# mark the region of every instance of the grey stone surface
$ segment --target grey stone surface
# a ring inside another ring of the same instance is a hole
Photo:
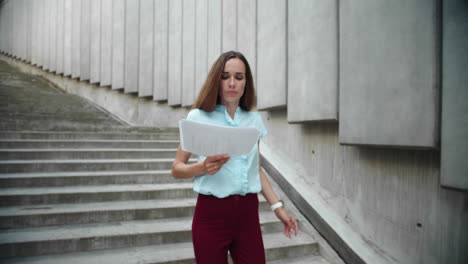
[[[238,0],[237,5],[238,12],[237,13],[237,50],[243,54],[246,58],[249,63],[254,78],[254,82],[256,85],[256,77],[257,53],[256,49],[257,39],[257,5],[256,1],[244,0]]]
[[[90,20],[91,18],[90,26],[91,24],[90,49],[91,54],[90,63],[90,83],[94,84],[95,83],[99,83],[100,79],[100,72],[101,50],[101,0],[90,1],[91,6],[90,9]]]
[[[221,49],[222,39],[221,40],[222,32],[222,0],[213,0],[208,2],[208,46],[207,44],[208,50],[208,72],[214,63],[221,53]]]
[[[442,65],[442,113],[441,117],[443,121],[441,129],[441,185],[456,188],[464,190],[468,190],[468,163],[465,161],[468,156],[468,91],[467,87],[468,79],[466,72],[468,68],[468,53],[466,49],[468,46],[468,5],[467,1],[453,0],[444,1],[443,12],[443,52],[442,56],[443,60]]]
[[[183,0],[183,8],[182,23],[183,21],[182,30],[183,30],[182,37],[182,70],[181,74],[182,84],[182,106],[191,106],[195,99],[195,69],[196,65],[195,62],[195,58],[196,24],[196,0]]]
[[[276,0],[272,1],[266,0],[259,0],[257,3],[257,79],[257,108],[261,110],[274,108],[285,107],[287,102],[287,23],[287,2],[284,0]]]
[[[57,4],[57,51],[56,73],[59,74],[63,74],[64,72],[64,37],[65,31],[64,33],[65,24],[64,26],[65,12],[64,7],[65,1],[58,1]],[[34,8],[34,3],[37,1],[28,0],[31,2],[32,8]]]
[[[418,150],[375,148],[359,146],[344,146],[339,144],[338,135],[338,123],[319,123],[287,124],[287,110],[279,110],[261,113],[269,134],[261,141],[260,148],[262,155],[275,157],[271,162],[283,175],[291,186],[306,200],[308,205],[318,212],[319,219],[333,228],[334,232],[342,239],[347,240],[349,245],[356,248],[355,253],[369,258],[365,263],[384,263],[393,261],[399,263],[464,263],[468,256],[466,251],[468,228],[463,223],[468,221],[468,214],[465,208],[468,194],[446,189],[440,187],[440,154],[435,150]],[[317,227],[326,237],[325,230]],[[374,250],[371,254],[363,253],[370,250]],[[353,263],[347,259],[343,257],[346,262]],[[284,144],[285,137],[289,141]],[[414,250],[408,252],[408,247]]]
[[[208,59],[208,1],[196,1],[196,19],[195,26],[196,24],[195,35],[195,84],[194,97],[196,101],[196,99],[207,77],[209,64]]]
[[[222,52],[225,52],[233,50],[237,50],[237,31],[238,15],[237,0],[222,0]]]
[[[168,55],[170,59],[168,61],[168,106],[174,106],[181,105],[182,101],[182,78],[181,80],[182,72],[181,74],[182,68],[182,9],[183,7],[182,0],[176,0],[172,1],[169,1],[169,38]]]
[[[71,41],[71,78],[78,78],[80,75],[80,30],[81,6],[81,1],[71,1],[72,28]],[[48,58],[48,51],[43,55]],[[47,40],[44,45],[48,46]]]
[[[415,148],[437,148],[439,140],[439,126],[440,54],[438,50],[440,38],[437,22],[440,18],[437,1],[427,1],[423,0],[407,2],[370,1],[366,0],[357,1],[340,1],[340,88],[340,100],[339,104],[340,114],[340,143],[355,144],[410,147]]]
[[[154,89],[153,94],[153,99],[156,101],[162,101],[168,99],[168,29],[168,18],[169,14],[168,5],[169,5],[168,0],[156,0],[154,4],[155,11],[155,15],[154,48],[154,70],[153,77],[154,75],[153,84]]]
[[[81,0],[81,12],[80,37],[80,80],[90,80],[90,72],[91,50],[91,0]]]
[[[112,82],[112,32],[113,28],[112,23],[112,0],[101,0],[101,35],[100,33],[101,41],[100,46],[101,44],[100,56],[101,54],[100,63],[100,86],[110,86]]]
[[[113,0],[112,3],[113,20],[112,43],[112,89],[120,89],[124,88],[125,64],[124,66],[125,52],[125,0]]]
[[[66,76],[70,76],[71,74],[71,70],[72,60],[71,62],[72,54],[71,42],[72,32],[72,0],[65,0],[64,3],[64,71],[63,75]],[[42,57],[40,49],[41,44],[39,44],[38,47],[39,58],[41,58]],[[41,12],[38,14],[40,15],[43,13]]]
[[[139,26],[139,67],[138,94],[140,97],[151,96],[153,95],[153,72],[154,74],[153,64],[154,60],[153,57],[154,45],[153,47],[154,37],[154,0],[140,0],[140,8],[139,17],[140,21]]]
[[[288,85],[288,122],[318,121],[327,120],[338,120],[338,114],[338,1],[314,1],[300,0],[288,2]]]
[[[126,93],[133,93],[138,92],[138,88],[139,56],[139,38],[138,34],[139,30],[139,0],[126,0],[126,4],[125,11],[126,15],[125,24],[125,68],[124,89]]]
[[[37,65],[38,59],[38,48],[39,40],[38,42],[40,24],[39,15],[39,3],[36,1],[31,1],[31,7],[32,11],[31,16],[32,21],[31,44],[31,64],[33,65]],[[4,22],[3,22],[5,17],[3,13],[3,9],[1,9],[0,12],[0,33],[1,35],[5,35],[4,30]],[[0,41],[0,48],[1,50],[3,46],[3,42],[1,39]],[[63,23],[63,13],[62,15],[62,25]],[[60,22],[60,17],[58,19]],[[62,7],[63,7],[63,2],[62,3]],[[62,9],[64,12],[63,8]]]

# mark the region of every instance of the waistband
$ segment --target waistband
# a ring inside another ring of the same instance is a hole
[[[234,194],[223,198],[219,198],[213,195],[207,195],[199,193],[198,196],[198,197],[202,199],[219,200],[230,200],[235,199],[233,200],[250,199],[255,198],[257,197],[257,193],[247,193],[246,195]]]

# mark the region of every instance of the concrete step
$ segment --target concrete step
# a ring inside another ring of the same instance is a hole
[[[161,199],[118,201],[86,203],[56,204],[31,205],[8,207],[4,207],[0,208],[0,229],[5,229],[61,225],[87,224],[91,223],[110,222],[138,220],[142,220],[179,217],[188,217],[192,216],[195,208],[196,198],[181,198],[177,199]],[[269,205],[263,197],[259,197],[261,211],[269,211]]]
[[[89,159],[69,160],[65,159],[55,160],[0,160],[0,173],[34,172],[54,172],[77,171],[114,171],[125,170],[129,171],[138,170],[166,170],[171,169],[174,159],[162,159]],[[189,162],[195,162],[195,159],[190,159]]]
[[[158,199],[185,198],[196,197],[192,189],[192,183],[170,183],[168,184],[142,184],[120,185],[84,186],[49,187],[23,188],[16,188],[0,189],[0,206],[33,205],[67,203],[82,203],[93,202],[116,201]]]
[[[0,148],[75,148],[177,148],[179,144],[179,140],[92,140],[86,139],[78,140],[68,139],[70,140],[60,139],[55,140],[47,139],[0,139]]]
[[[186,242],[184,243],[179,243],[126,248],[107,250],[102,250],[62,254],[41,256],[4,259],[5,263],[16,264],[61,264],[65,263],[84,264],[95,263],[108,264],[195,264],[192,242]],[[297,237],[290,239],[279,233],[272,233],[270,234],[264,234],[263,238],[267,259],[267,263],[289,263],[289,258],[281,255],[288,255],[288,250],[297,257],[309,257],[314,260],[314,252],[318,251],[318,246],[315,240],[311,237],[304,233],[300,233]],[[310,264],[322,264],[321,262],[315,263],[310,261]]]
[[[93,171],[71,172],[52,172],[12,173],[0,173],[0,188],[31,187],[50,187],[65,186],[88,185],[127,184],[143,184],[150,183],[154,184],[163,183],[184,182],[191,182],[191,179],[181,179],[175,180],[172,176],[170,170],[144,170],[142,171]]]
[[[177,149],[167,148],[153,149],[155,148],[142,149],[120,148],[89,148],[85,149],[59,148],[41,149],[37,148],[23,149],[0,149],[0,160],[18,160],[23,159],[27,160],[40,159],[125,159],[130,157],[133,159],[139,158],[143,159],[156,158],[174,158],[176,154]]]
[[[305,255],[307,256],[303,256],[296,258],[290,258],[290,257],[273,261],[268,262],[268,264],[286,264],[284,263],[291,264],[329,264],[329,262],[319,255]]]
[[[109,139],[131,140],[179,140],[179,131],[174,129],[167,132],[161,129],[161,132],[157,132],[151,133],[134,131],[132,132],[123,131],[119,132],[111,131],[113,132],[105,131],[100,132],[88,131],[0,131],[0,139],[104,139],[111,140]]]
[[[0,258],[19,256],[32,256],[50,254],[120,248],[139,246],[156,245],[168,243],[191,242],[191,217],[185,217],[183,218],[171,218],[148,220],[116,222],[93,224],[44,227],[19,229],[3,230],[0,234]],[[268,233],[281,232],[283,225],[272,212],[263,212],[259,215],[263,233]]]

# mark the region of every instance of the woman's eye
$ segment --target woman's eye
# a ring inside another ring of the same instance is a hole
[[[244,78],[241,76],[237,76],[236,79],[238,80],[242,80]]]
[[[223,75],[222,78],[224,80],[228,79],[229,77],[230,76]]]

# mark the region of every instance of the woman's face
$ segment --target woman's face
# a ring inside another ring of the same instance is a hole
[[[232,58],[227,61],[223,70],[221,78],[220,92],[221,96],[221,103],[226,105],[229,104],[239,104],[241,98],[244,92],[246,81],[245,70],[245,66],[242,60],[238,58]]]

